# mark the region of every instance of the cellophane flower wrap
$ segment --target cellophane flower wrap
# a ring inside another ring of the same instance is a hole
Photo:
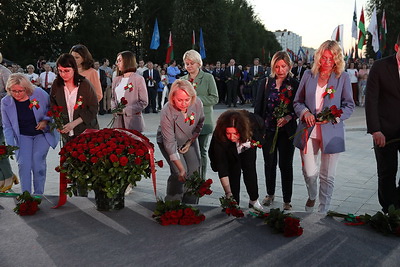
[[[159,199],[156,204],[156,208],[152,216],[154,218],[163,226],[172,225],[187,225],[198,224],[205,220],[205,215],[201,214],[199,210],[189,205],[183,204],[178,200],[170,201],[165,201]]]
[[[119,129],[106,129],[91,132],[82,134],[68,142],[60,151],[60,165],[58,170],[64,173],[71,184],[70,184],[66,192],[71,196],[78,187],[88,190],[96,189],[105,191],[108,197],[112,198],[121,193],[130,184],[135,186],[137,181],[140,181],[142,177],[146,178],[150,177],[150,152],[148,147],[144,143],[139,140],[132,138],[132,133],[146,141],[153,149],[153,144],[143,135],[135,130]]]
[[[197,196],[198,197],[202,197],[205,195],[210,195],[212,194],[211,185],[213,183],[212,179],[209,179],[205,180],[204,178],[200,177],[199,171],[195,171],[190,177],[186,179],[185,184],[185,193],[191,195]]]
[[[37,197],[33,197],[28,191],[25,191],[25,192],[18,196],[17,199],[17,205],[14,209],[14,212],[21,216],[32,215],[34,215],[39,209],[39,207],[38,207],[41,202],[41,198]]]

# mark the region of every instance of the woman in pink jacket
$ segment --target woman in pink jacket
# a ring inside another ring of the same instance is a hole
[[[128,102],[122,112],[113,114],[116,118],[113,124],[112,128],[123,128],[136,130],[140,132],[144,131],[144,121],[142,111],[148,104],[148,97],[147,90],[144,78],[136,73],[136,59],[134,54],[130,51],[122,51],[117,56],[117,77],[113,79],[112,88],[112,93],[111,108],[115,109],[121,101],[122,96]]]

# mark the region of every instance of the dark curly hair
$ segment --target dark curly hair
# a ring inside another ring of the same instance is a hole
[[[214,136],[216,137],[218,141],[223,142],[227,142],[229,141],[226,136],[226,128],[232,127],[236,128],[240,136],[239,141],[243,143],[251,139],[252,133],[250,122],[248,114],[249,112],[245,110],[227,110],[219,116],[214,132]]]

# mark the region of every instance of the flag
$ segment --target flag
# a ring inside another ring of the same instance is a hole
[[[358,53],[358,46],[357,48],[358,45],[356,41],[355,48],[355,54],[354,58],[357,59],[359,58]]]
[[[170,32],[168,44],[167,51],[166,59],[166,63],[168,63],[172,60],[174,59],[173,45],[172,38],[172,33]]]
[[[150,46],[150,49],[157,50],[160,44],[160,38],[158,24],[157,19],[157,17],[155,21],[154,28],[152,38]]]
[[[356,0],[355,2],[354,11],[353,15],[352,28],[352,37],[356,39],[357,39],[357,22],[356,7]]]
[[[380,36],[380,49],[382,53],[385,51],[386,47],[386,42],[387,26],[386,21],[385,10],[383,10],[382,19],[381,19]]]
[[[343,43],[342,45],[343,37],[343,24],[340,25],[338,25],[334,30],[332,34],[331,39],[337,41],[341,47],[343,51]]]
[[[192,36],[192,49],[195,49],[195,33],[193,29]]]
[[[365,23],[364,16],[363,7],[361,11],[360,20],[358,26],[359,30],[360,29],[359,33],[358,42],[358,49],[363,49],[364,44],[366,44],[366,43],[365,37],[366,38]]]
[[[200,50],[200,54],[202,59],[206,58],[206,53],[204,43],[202,28],[200,28],[199,44]]]
[[[369,31],[372,35],[372,43],[373,49],[375,53],[379,50],[379,43],[378,26],[376,12],[376,6],[373,11],[370,23],[368,27],[368,33]]]

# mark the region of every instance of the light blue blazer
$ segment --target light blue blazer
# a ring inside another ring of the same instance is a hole
[[[332,73],[328,81],[327,88],[333,87],[336,91],[332,99],[328,96],[324,97],[323,109],[335,105],[343,111],[340,122],[336,124],[328,123],[321,125],[322,141],[322,152],[328,154],[332,154],[345,151],[344,126],[343,120],[349,119],[354,109],[354,104],[351,85],[348,73],[343,72],[338,79],[335,73]],[[302,77],[299,87],[295,96],[293,105],[295,112],[300,119],[297,131],[300,131],[306,127],[306,125],[301,119],[301,115],[308,109],[312,114],[316,115],[316,101],[315,97],[317,84],[319,75],[313,76],[310,70],[307,70]],[[304,148],[306,144],[304,138],[301,138],[302,133],[296,136],[293,144],[300,149]],[[314,127],[313,127],[308,130],[310,134]]]
[[[6,95],[1,101],[1,109],[3,129],[5,137],[6,142],[8,145],[19,146],[19,138],[20,134],[17,114],[16,107],[14,100],[11,95]],[[53,119],[49,117],[48,118],[47,113],[50,107],[50,101],[49,96],[42,88],[36,87],[33,92],[33,94],[29,97],[30,101],[36,99],[39,103],[39,109],[33,106],[33,112],[37,123],[43,120],[51,121]],[[52,148],[56,147],[59,140],[59,134],[56,130],[50,131],[50,126],[48,125],[44,132],[45,137],[47,141]]]

